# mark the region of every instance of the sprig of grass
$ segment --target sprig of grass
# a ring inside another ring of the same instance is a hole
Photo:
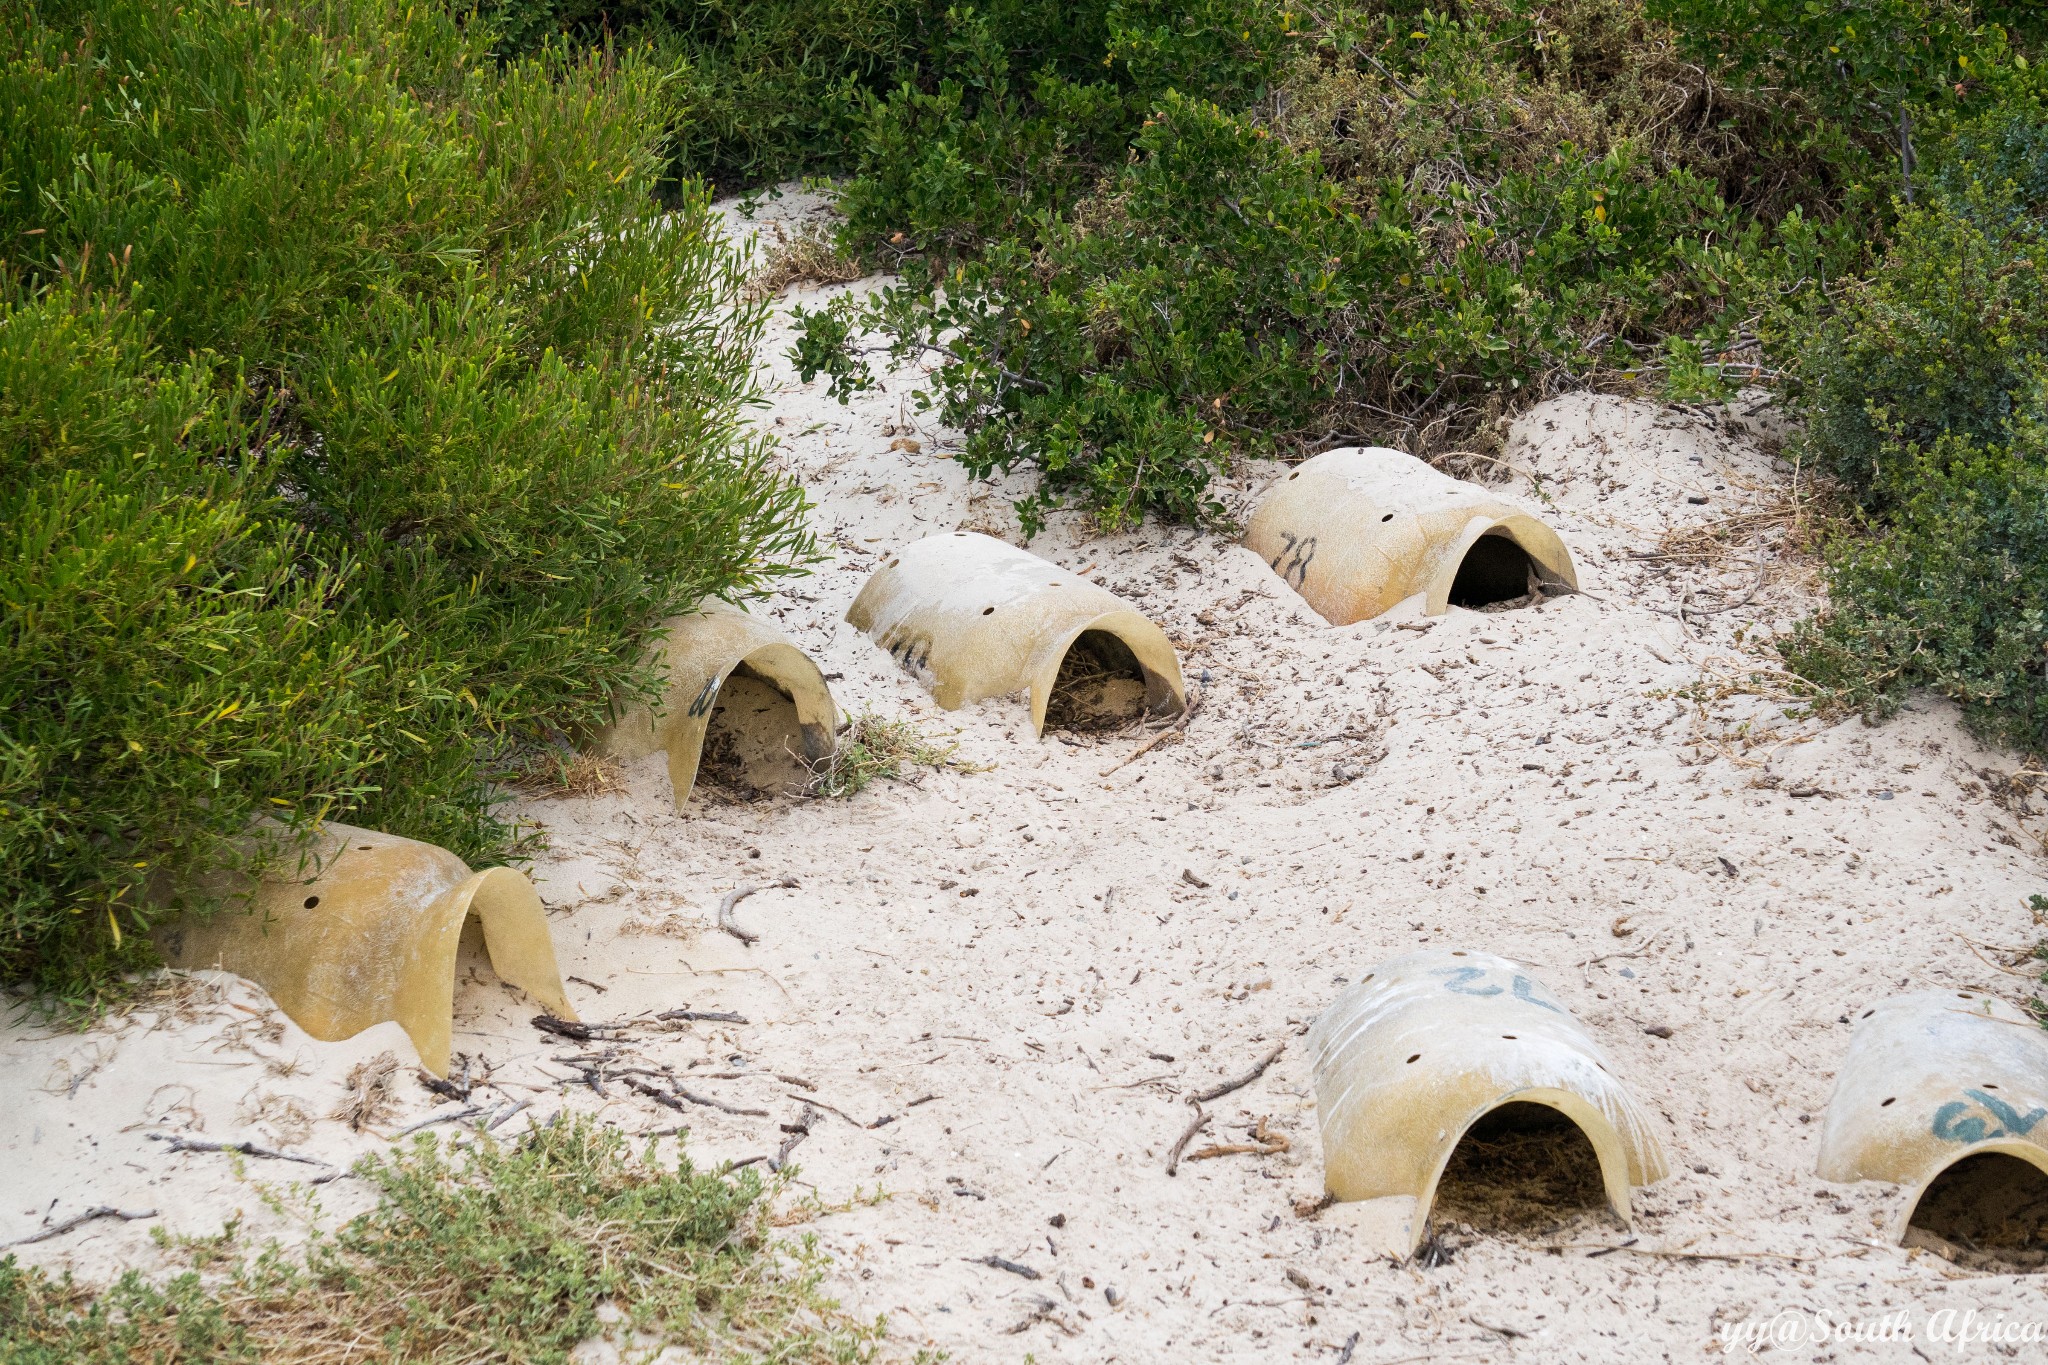
[[[906,769],[952,767],[968,771],[982,770],[955,760],[958,743],[931,740],[910,720],[884,717],[864,709],[853,721],[834,754],[814,769],[809,794],[830,798],[852,797],[879,779],[905,780]]]

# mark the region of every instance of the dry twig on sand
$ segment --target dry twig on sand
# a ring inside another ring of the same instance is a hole
[[[794,888],[798,885],[795,879],[786,877],[769,883],[748,885],[734,888],[723,897],[717,910],[717,923],[719,928],[737,938],[744,944],[750,946],[757,942],[760,936],[740,928],[733,919],[733,912],[738,902],[764,889],[777,888]]]
[[[212,1153],[231,1153],[259,1159],[273,1159],[328,1168],[328,1174],[312,1179],[311,1184],[324,1184],[338,1178],[343,1172],[329,1163],[309,1156],[262,1147],[250,1142],[216,1142],[186,1138],[182,1135],[165,1133],[150,1133],[148,1138],[169,1143],[169,1150],[175,1152]]]
[[[1193,1094],[1190,1098],[1192,1103],[1203,1104],[1211,1102],[1246,1086],[1259,1079],[1284,1050],[1284,1042],[1275,1045],[1250,1071],[1240,1077],[1222,1082],[1206,1090]]]
[[[1100,772],[1100,776],[1107,777],[1164,743],[1171,737],[1182,733],[1201,707],[1204,697],[1200,690],[1195,690],[1174,722],[1123,759]]]
[[[117,1218],[123,1221],[132,1221],[156,1218],[156,1209],[136,1210],[123,1210],[112,1206],[100,1205],[40,1229],[35,1232],[0,1245],[6,1247],[23,1246],[54,1238],[92,1221],[107,1217]]]
[[[1170,1176],[1175,1176],[1183,1153],[1193,1138],[1210,1122],[1211,1115],[1196,1106],[1197,1116],[1179,1137],[1170,1151],[1165,1172]]]

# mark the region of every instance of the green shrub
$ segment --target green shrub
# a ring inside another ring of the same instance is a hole
[[[1902,213],[1890,253],[1867,280],[1851,283],[1826,315],[1800,314],[1772,338],[1800,380],[1792,400],[1806,423],[1806,445],[1822,466],[1845,481],[1873,510],[1890,508],[1917,492],[1929,472],[1943,469],[1943,452],[1953,450],[1973,461],[1985,446],[2005,446],[2020,431],[2048,420],[2048,236],[2037,214],[2011,211],[2013,196],[1974,185],[1961,196]]]
[[[1265,93],[1291,52],[1298,25],[1283,8],[1232,0],[1169,5],[1161,0],[987,0],[971,5],[932,0],[851,3],[847,0],[734,0],[712,5],[653,0],[611,6],[586,0],[491,0],[481,8],[501,51],[531,51],[560,33],[589,46],[618,41],[647,49],[668,71],[668,135],[675,173],[733,190],[803,173],[851,174],[841,204],[864,247],[894,236],[895,251],[966,247],[1026,224],[1033,210],[1068,206],[1117,160],[1153,102],[1169,88],[1238,106]]]
[[[885,88],[917,60],[934,6],[927,0],[730,0],[719,3],[641,0],[615,5],[595,0],[485,0],[478,9],[500,54],[530,55],[565,37],[580,46],[637,49],[668,74],[662,117],[678,177],[702,177],[726,191],[760,185],[797,173],[844,170],[851,90]]]
[[[0,468],[10,648],[0,660],[1,977],[87,994],[116,960],[143,961],[141,881],[171,903],[266,810],[295,830],[327,814],[446,844],[471,859],[502,855],[513,834],[492,812],[492,777],[519,768],[524,750],[601,722],[616,696],[652,688],[639,660],[640,633],[703,595],[745,593],[808,557],[801,491],[769,471],[762,442],[742,428],[761,313],[698,188],[658,210],[660,73],[638,61],[554,55],[505,64],[435,7],[346,0],[281,11],[218,1],[83,0],[16,10],[0,39],[0,255],[10,376]]]
[[[177,887],[197,872],[241,858],[240,839],[257,816],[340,809],[358,801],[379,740],[379,678],[403,636],[398,627],[345,622],[329,601],[347,578],[348,562],[319,563],[301,532],[267,523],[242,454],[265,413],[216,388],[203,366],[160,363],[135,312],[61,288],[27,305],[0,308],[0,905],[7,907],[0,962],[13,977],[57,943],[85,956],[70,969],[97,977],[143,955],[121,926],[139,927],[145,885]]]
[[[751,1168],[733,1176],[697,1170],[683,1157],[671,1169],[631,1152],[623,1135],[587,1120],[552,1122],[511,1145],[484,1138],[460,1156],[426,1138],[387,1157],[368,1157],[356,1168],[378,1195],[377,1205],[295,1257],[274,1246],[205,1274],[190,1270],[158,1285],[131,1271],[99,1293],[0,1258],[0,1357],[14,1365],[118,1365],[137,1360],[282,1362],[372,1358],[397,1362],[469,1360],[567,1362],[578,1345],[607,1331],[604,1310],[620,1310],[629,1329],[650,1334],[648,1356],[667,1344],[706,1359],[844,1364],[872,1359],[876,1330],[849,1320],[819,1293],[820,1259],[808,1246],[779,1246],[765,1237],[767,1187]],[[209,1253],[225,1254],[233,1230]]]
[[[1914,687],[1957,698],[1981,730],[2037,752],[2048,751],[2048,353],[2048,204],[2032,174],[2038,129],[2008,113],[1961,130],[1949,144],[1954,157],[1933,180],[1934,201],[1901,213],[1892,247],[1868,279],[1851,284],[1832,305],[1787,318],[1775,339],[1797,382],[1790,399],[1805,423],[1804,452],[1842,478],[1860,502],[1858,521],[1829,550],[1831,609],[1786,642],[1788,660],[1835,703],[1884,712]]]
[[[805,315],[795,357],[803,374],[830,373],[841,396],[868,381],[866,337],[879,332],[894,354],[937,353],[934,387],[943,418],[971,432],[962,460],[977,475],[1027,464],[1041,472],[1040,490],[1019,509],[1032,530],[1051,504],[1072,496],[1112,527],[1150,513],[1200,521],[1218,512],[1208,487],[1239,451],[1293,451],[1344,436],[1434,449],[1477,437],[1494,417],[1563,388],[1637,373],[1673,339],[1732,334],[1756,293],[1858,252],[1853,196],[1819,194],[1810,208],[1837,219],[1826,231],[1783,191],[1784,173],[1824,154],[1827,143],[1741,105],[1727,123],[1674,121],[1665,82],[1686,79],[1669,37],[1622,0],[1579,0],[1560,35],[1506,0],[1457,20],[1384,14],[1354,31],[1328,30],[1290,72],[1271,106],[1237,112],[1169,88],[1155,97],[1126,158],[1070,208],[1018,188],[1007,220],[980,201],[877,191],[866,173],[846,188],[851,236],[880,232],[885,201],[899,204],[899,233],[935,255],[906,262],[901,287]],[[1684,358],[1701,374],[1711,366],[1697,348]],[[944,214],[957,216],[958,238],[945,239]]]
[[[1119,0],[1073,7],[1059,59],[1032,66],[1044,53],[1018,43],[1018,32],[971,9],[950,10],[943,21],[937,80],[905,80],[884,96],[868,94],[859,100],[855,171],[838,198],[850,243],[867,248],[885,242],[893,253],[930,252],[947,259],[997,241],[1034,239],[1039,219],[1067,214],[1124,155],[1155,104],[1170,92],[1236,107],[1265,93],[1289,55],[1296,33],[1285,10],[1238,0],[1205,0],[1190,7],[1153,0]]]
[[[1797,631],[1784,645],[1788,661],[1832,703],[1880,714],[1891,711],[1911,688],[1927,688],[1962,703],[1967,716],[1988,736],[2037,752],[2048,752],[2048,684],[2043,684],[2048,645],[2048,442],[2039,427],[2019,441],[1987,447],[1946,435],[1912,459],[1902,442],[1892,454],[1900,489],[1885,517],[1861,521],[1829,547],[1829,611]]]

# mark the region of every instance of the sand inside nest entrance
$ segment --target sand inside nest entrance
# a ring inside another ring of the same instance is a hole
[[[813,774],[803,758],[803,728],[793,697],[773,680],[743,661],[732,668],[717,689],[705,731],[699,768],[700,776],[747,799],[798,794],[810,783]]]
[[[1570,1117],[1544,1104],[1516,1100],[1488,1112],[1470,1126],[1453,1151],[1438,1182],[1433,1209],[1435,1222],[1461,1222],[1486,1233],[1543,1231],[1588,1214],[1605,1215],[1609,1208],[1598,1157],[1588,1136]]]
[[[1481,535],[1463,555],[1449,592],[1449,604],[1470,609],[1512,609],[1538,601],[1543,578],[1532,556],[1508,534],[1496,531]]]
[[[2048,1173],[2031,1161],[2003,1152],[1978,1152],[1955,1162],[1925,1186],[1908,1221],[1904,1245],[1925,1247],[1957,1263],[1988,1271],[2033,1272],[2048,1270]]]
[[[1130,646],[1116,635],[1105,630],[1083,630],[1064,655],[1046,708],[1044,730],[1060,729],[1076,733],[1100,733],[1121,729],[1145,714],[1148,685],[1145,671]]]

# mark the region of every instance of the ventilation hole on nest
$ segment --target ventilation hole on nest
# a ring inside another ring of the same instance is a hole
[[[1382,523],[1391,522],[1394,518],[1394,514],[1390,512],[1383,515],[1380,519]]]
[[[1972,996],[1967,993],[1958,993],[1958,998],[1967,1001],[1972,999]]]
[[[1999,1088],[1996,1083],[1981,1083],[1979,1088],[1986,1090],[1995,1090]]]
[[[1502,1035],[1502,1039],[1512,1041],[1517,1040],[1517,1035]]]
[[[1450,1157],[1438,1187],[1435,1218],[1440,1222],[1459,1221],[1490,1231],[1525,1230],[1554,1226],[1568,1217],[1605,1208],[1605,1192],[1597,1156],[1583,1131],[1570,1118],[1544,1105],[1516,1101],[1489,1112],[1469,1127]]]
[[[1369,973],[1362,979],[1360,984],[1364,984],[1369,982],[1374,979],[1375,973]]]
[[[1412,1064],[1419,1060],[1421,1054],[1417,1053],[1412,1055],[1406,1059],[1407,1064]]]
[[[1950,1259],[1979,1268],[2038,1270],[2048,1268],[2048,1175],[2028,1161],[2003,1153],[1981,1153],[1956,1162],[1929,1184],[1910,1217],[1905,1244],[1927,1247]]]
[[[885,567],[892,568],[896,567],[900,563],[900,559],[892,558]]]
[[[1509,537],[1496,533],[1488,533],[1478,538],[1467,552],[1457,571],[1448,597],[1451,605],[1469,608],[1478,608],[1507,603],[1520,605],[1532,595],[1536,581],[1535,567],[1528,554]]]
[[[1875,1013],[1874,1009],[1868,1009],[1859,1017],[1866,1018],[1870,1017]]]
[[[359,851],[372,851],[372,846],[368,845],[358,846]]]
[[[1081,632],[1063,659],[1046,707],[1044,728],[1080,733],[1093,733],[1120,729],[1144,713],[1148,691],[1145,674],[1134,653],[1122,639],[1106,631],[1089,630]]]
[[[981,614],[985,616],[993,614],[996,609],[992,606],[984,608]]]
[[[1299,477],[1299,471],[1297,470],[1288,476],[1290,481],[1291,481]]]
[[[1888,1107],[1896,1102],[1896,1097],[1888,1097],[1882,1101],[1880,1107]]]
[[[796,756],[804,752],[803,729],[791,697],[776,683],[743,662],[733,668],[720,685],[703,736],[698,779],[745,801],[802,790],[812,774]]]
[[[317,895],[306,897],[303,903],[305,909],[312,909],[318,906],[321,898]]]

